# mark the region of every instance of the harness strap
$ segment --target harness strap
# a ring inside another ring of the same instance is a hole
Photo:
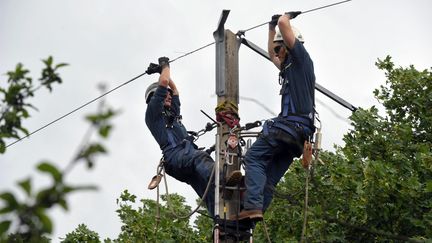
[[[183,146],[184,150],[184,155],[186,155],[190,153],[192,147],[194,147],[192,142],[187,139],[184,139],[178,143],[170,144],[167,145],[162,148],[163,154],[165,154],[174,149],[178,147]]]
[[[302,116],[295,116],[292,115],[284,117],[284,119],[290,122],[301,123],[303,125],[305,125],[312,128],[313,126],[312,122],[309,118]]]
[[[275,127],[281,129],[291,135],[297,140],[299,140],[299,137],[296,131],[291,127],[280,122],[279,122],[272,120],[267,120],[263,126],[263,133],[265,136],[269,135],[269,129],[273,127]]]
[[[177,144],[175,142],[175,139],[172,129],[167,129],[168,140],[168,144],[171,145]]]
[[[295,113],[294,101],[293,103],[291,96],[288,94],[284,94],[282,100],[282,116],[286,117],[287,116],[291,113]]]
[[[295,130],[291,127],[287,125],[280,122],[274,122],[272,125],[272,126],[280,129],[286,132],[292,136],[298,141],[300,140],[299,136]]]

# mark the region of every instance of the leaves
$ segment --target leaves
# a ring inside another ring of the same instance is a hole
[[[15,197],[12,193],[8,192],[3,192],[5,193],[0,194],[0,199],[2,199],[6,204],[8,208],[13,208],[17,206],[18,204],[18,203]]]
[[[94,164],[94,157],[99,154],[104,154],[107,152],[106,151],[103,145],[98,143],[92,143],[94,144],[90,144],[83,148],[82,152],[80,153],[76,159],[77,160],[84,159],[86,162],[88,169],[93,168]]]
[[[158,206],[154,200],[144,199],[141,200],[141,206],[136,208],[133,204],[136,200],[136,196],[125,190],[117,201],[120,207],[117,212],[122,222],[121,231],[118,237],[114,242],[209,242],[203,237],[198,237],[197,233],[191,227],[188,219],[184,220],[178,218],[177,215],[185,215],[190,212],[191,208],[185,204],[185,198],[176,194],[170,194],[168,204],[168,197],[164,196],[161,198],[165,202]],[[207,232],[202,232],[202,234],[207,234],[211,240],[211,229]],[[160,217],[158,219],[156,213],[159,206]]]
[[[99,243],[102,241],[100,241],[98,233],[95,232],[90,230],[86,225],[82,224],[81,224],[72,232],[67,234],[64,240],[61,241],[61,243],[67,243],[84,242]]]
[[[316,164],[309,185],[309,198],[307,232],[307,240],[313,242],[390,242],[409,241],[416,242],[416,239],[432,239],[432,138],[432,114],[430,110],[432,99],[432,76],[430,70],[417,71],[413,66],[406,68],[396,67],[388,56],[384,59],[377,62],[377,67],[385,71],[387,79],[386,84],[375,90],[374,94],[384,106],[387,112],[383,115],[376,107],[359,109],[350,117],[353,129],[344,136],[345,145],[337,148],[336,153],[323,152],[320,156],[326,165]],[[268,229],[272,241],[300,241],[301,229],[304,210],[301,203],[304,199],[304,172],[298,169],[298,165],[294,162],[276,189],[291,197],[287,200],[276,195],[271,206],[265,216]],[[266,238],[259,225],[256,230],[255,240],[265,242]]]
[[[4,222],[0,222],[0,236],[1,236],[6,233],[7,233],[8,230],[11,224],[11,221],[2,221]]]
[[[53,227],[53,225],[51,219],[46,215],[44,210],[40,209],[36,211],[36,214],[39,219],[41,223],[41,231],[44,232],[48,233],[52,233]]]
[[[20,187],[25,192],[27,196],[31,196],[31,179],[29,178],[22,181],[19,181],[18,184]]]
[[[113,127],[110,123],[113,117],[119,113],[110,108],[103,105],[105,103],[101,100],[101,105],[97,113],[88,115],[86,116],[86,120],[92,124],[92,129],[97,129],[99,134],[102,139],[107,139]],[[74,161],[76,162],[83,159],[86,163],[88,169],[93,168],[94,164],[94,159],[97,155],[106,154],[107,152],[104,146],[100,143],[90,143],[82,146],[80,153],[76,157]]]
[[[31,77],[29,77],[29,70],[25,69],[21,63],[17,63],[15,70],[7,72],[8,80],[7,78],[8,87],[0,87],[0,98],[3,105],[2,106],[0,117],[0,153],[4,153],[6,150],[4,139],[12,138],[19,139],[20,137],[20,133],[27,135],[29,134],[28,130],[22,126],[22,121],[29,118],[30,114],[28,110],[30,108],[37,110],[34,106],[28,103],[28,99],[34,96],[34,93],[40,86],[35,88]],[[68,65],[64,63],[57,64],[53,69],[53,58],[49,57],[43,61],[46,66],[46,68],[42,71],[41,86],[45,86],[51,91],[52,89],[52,83],[56,82],[61,83],[61,79],[58,73],[56,73],[57,69]]]
[[[6,214],[12,212],[18,208],[19,206],[19,204],[15,197],[12,193],[8,192],[3,192],[5,193],[0,194],[0,199],[2,199],[5,203],[4,207],[0,209],[0,215],[2,214]]]
[[[86,135],[83,144],[86,144],[78,151],[82,151],[73,162],[62,171],[53,164],[47,161],[43,161],[37,165],[37,171],[50,175],[52,179],[52,184],[33,193],[33,188],[31,178],[21,180],[17,184],[24,193],[26,197],[22,202],[18,201],[16,196],[10,192],[4,192],[0,195],[0,199],[4,202],[0,210],[0,214],[7,216],[0,219],[0,241],[21,242],[50,242],[45,236],[51,234],[54,226],[52,221],[48,214],[49,210],[58,205],[64,209],[69,210],[67,196],[71,193],[76,191],[91,190],[97,190],[97,187],[93,185],[73,185],[65,184],[64,179],[65,177],[77,160],[82,159],[86,161],[89,168],[95,163],[95,156],[108,152],[100,142],[89,142],[90,136]],[[5,105],[2,109],[3,114],[0,114],[0,153],[5,152],[5,145],[4,138],[19,138],[20,133],[28,134],[27,129],[21,126],[22,120],[29,117],[28,108],[36,108],[25,102],[40,87],[45,86],[51,91],[53,83],[62,81],[56,72],[60,68],[68,64],[61,63],[54,66],[53,57],[49,57],[43,61],[46,67],[42,72],[41,85],[37,89],[32,86],[32,79],[26,76],[29,72],[23,68],[22,64],[17,65],[16,70],[8,73],[9,77],[8,82],[10,85],[6,89],[0,88],[0,97]],[[112,127],[109,120],[117,113],[107,108],[102,101],[98,112],[95,116],[95,122],[92,122],[92,127],[99,131],[100,138],[107,139]],[[8,230],[12,222],[17,225],[14,232],[6,236]],[[94,238],[85,238],[92,242]],[[81,226],[80,230],[86,231]]]
[[[59,68],[67,66],[69,64],[63,63],[57,64],[57,65],[53,67],[53,59],[50,55],[47,59],[43,60],[42,60],[46,66],[42,71],[41,78],[39,79],[41,83],[41,85],[46,87],[50,91],[52,91],[52,84],[55,83],[62,83],[62,80],[60,76],[56,72]]]
[[[41,162],[37,167],[38,170],[42,172],[44,172],[50,174],[55,182],[61,182],[63,177],[61,172],[53,165],[47,162]]]
[[[108,108],[108,109],[100,111],[99,113],[86,116],[86,119],[91,122],[94,126],[98,127],[98,129],[99,135],[103,137],[104,138],[108,138],[109,134],[112,129],[112,125],[109,124],[110,119],[112,119],[119,112],[113,111],[114,110]]]

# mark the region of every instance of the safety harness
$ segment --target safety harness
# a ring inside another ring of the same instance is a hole
[[[289,134],[298,141],[302,141],[303,140],[301,136],[298,132],[299,130],[303,130],[304,134],[308,136],[312,135],[313,131],[311,128],[312,127],[310,119],[297,116],[287,116],[285,117],[278,117],[273,119],[267,120],[263,126],[263,135],[267,136],[269,134],[269,130],[273,127],[279,128]]]
[[[193,143],[194,138],[190,135],[179,141],[175,141],[177,140],[175,134],[174,128],[174,124],[181,124],[181,120],[183,116],[174,114],[171,110],[167,109],[163,112],[163,114],[165,118],[166,126],[166,130],[168,138],[168,144],[162,147],[163,154],[165,154],[170,151],[174,149],[179,147],[184,148],[184,155],[190,154],[189,153],[192,147],[197,148],[199,147]]]
[[[314,119],[314,111],[308,114],[303,114],[297,113],[296,106],[292,97],[291,92],[293,92],[294,86],[291,87],[289,81],[287,77],[287,70],[293,64],[289,62],[284,65],[284,67],[279,74],[279,82],[282,86],[280,94],[282,95],[281,104],[281,112],[279,116],[273,119],[267,120],[263,127],[263,134],[268,136],[270,128],[275,127],[280,129],[291,135],[296,140],[302,142],[303,139],[299,131],[303,131],[306,139],[311,137],[315,129],[315,127],[313,123]]]

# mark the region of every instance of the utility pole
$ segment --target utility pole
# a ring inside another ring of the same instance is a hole
[[[220,231],[224,229],[225,225],[219,225],[219,222],[223,222],[228,219],[230,215],[234,215],[238,212],[240,203],[239,200],[239,191],[230,189],[230,198],[222,190],[224,182],[218,177],[223,174],[220,172],[226,172],[224,176],[228,176],[232,171],[240,169],[240,162],[238,156],[239,147],[237,134],[230,133],[231,127],[226,122],[222,122],[217,131],[216,140],[216,147],[215,194],[215,213],[216,219],[220,219],[216,223],[214,238],[214,242],[219,242]],[[238,116],[239,92],[239,70],[238,52],[240,45],[240,41],[234,33],[229,30],[224,30],[224,24],[229,14],[229,10],[223,10],[217,29],[213,34],[215,39],[216,47],[216,86],[217,104],[218,108],[227,106],[234,107]]]

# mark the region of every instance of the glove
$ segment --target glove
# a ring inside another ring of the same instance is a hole
[[[161,68],[158,64],[152,63],[151,62],[148,68],[147,67],[146,73],[150,75],[155,73],[159,73],[160,74],[162,69]]]
[[[273,15],[270,22],[269,21],[269,26],[274,27],[277,25],[278,20],[281,15],[280,14],[277,14]]]
[[[162,69],[165,67],[169,67],[169,58],[167,57],[161,57],[158,59],[159,65],[161,68]]]
[[[289,11],[291,12],[286,12],[285,15],[287,15],[291,18],[289,19],[293,19],[302,13],[301,11]]]

